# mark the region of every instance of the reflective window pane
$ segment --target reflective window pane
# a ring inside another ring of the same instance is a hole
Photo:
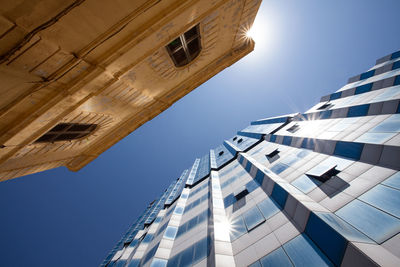
[[[266,220],[264,218],[262,215],[257,206],[254,207],[245,213],[243,215],[244,220],[247,228],[249,232],[251,230]]]
[[[177,233],[177,229],[179,228],[172,226],[168,226],[164,234],[164,237],[168,239],[173,239],[171,240],[175,239]]]
[[[138,267],[140,263],[140,259],[132,259],[129,264],[128,267]]]
[[[260,259],[260,260],[262,267],[278,266],[281,267],[292,267],[293,265],[286,254],[284,250],[280,247],[266,256]]]
[[[252,264],[247,267],[262,267],[259,261],[257,261]]]
[[[279,174],[286,170],[288,167],[289,169],[289,166],[281,163],[279,163],[275,164],[272,168],[271,166],[271,171],[272,171],[277,174]]]
[[[294,186],[306,194],[308,193],[316,187],[320,185],[321,183],[321,182],[317,180],[312,178],[305,175],[302,175],[294,181],[292,183]]]
[[[194,264],[200,261],[206,257],[207,257],[208,251],[208,240],[209,239],[205,238],[195,243],[194,248],[194,255],[193,264]]]
[[[283,245],[284,249],[291,260],[295,266],[334,266],[329,260],[311,240],[304,234],[302,234],[293,239],[287,243]]]
[[[177,206],[174,211],[175,214],[177,214],[181,215],[183,212],[184,208],[180,206]]]
[[[356,142],[369,143],[378,144],[382,144],[392,138],[392,137],[396,135],[396,133],[371,133],[367,132],[362,135],[355,140]]]
[[[167,260],[164,259],[154,258],[150,266],[151,267],[166,267],[167,265]]]
[[[361,196],[359,199],[388,213],[399,218],[400,218],[400,191],[383,185],[378,185],[373,188]]]
[[[352,159],[359,160],[361,155],[362,150],[364,145],[363,143],[356,143],[352,142],[338,141],[335,146],[334,155],[341,156]]]
[[[400,232],[400,220],[369,205],[365,203],[358,200],[354,200],[335,213],[344,220],[349,223],[372,239],[379,244],[383,242],[394,235]]]
[[[383,184],[387,186],[389,186],[397,189],[400,190],[400,172],[397,172],[387,179],[381,184]]]
[[[270,198],[266,198],[266,199],[257,204],[257,205],[265,218],[266,219],[268,219],[280,211],[280,209],[276,203],[272,200]]]
[[[394,114],[385,120],[369,131],[370,132],[399,132],[400,130],[400,114]]]
[[[233,241],[235,240],[244,234],[247,233],[247,229],[245,224],[244,223],[242,216],[239,216],[232,221],[231,226],[230,232],[231,240]]]

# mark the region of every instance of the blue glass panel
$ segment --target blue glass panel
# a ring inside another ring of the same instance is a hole
[[[400,67],[400,61],[397,61],[393,63],[392,70],[399,69]]]
[[[264,199],[264,200],[257,204],[260,210],[265,218],[268,219],[280,211],[280,209],[276,203],[272,200],[269,198]]]
[[[197,217],[195,217],[193,218],[187,222],[187,227],[186,231],[189,231],[194,228],[197,224]]]
[[[263,216],[259,210],[257,206],[255,206],[243,214],[243,218],[245,222],[248,231],[249,231],[253,229],[266,220],[264,218]]]
[[[393,85],[400,85],[400,75],[396,76],[395,80]]]
[[[224,198],[224,204],[225,208],[230,206],[231,205],[236,202],[236,200],[232,192],[231,194],[230,194]]]
[[[316,215],[331,227],[343,236],[348,240],[351,241],[367,243],[375,243],[365,235],[343,220],[341,219],[336,215],[332,213],[324,213],[320,212]]]
[[[351,117],[366,116],[368,114],[368,110],[370,105],[369,104],[365,104],[363,105],[353,106],[349,108],[348,112],[347,117]]]
[[[289,154],[291,155],[288,155],[282,158],[282,161],[281,159],[280,163],[290,166],[297,162],[297,161],[301,159],[300,158],[293,154]]]
[[[290,145],[292,141],[292,137],[290,136],[284,136],[283,140],[283,144],[289,146],[290,146]]]
[[[369,205],[365,203],[358,200],[354,200],[335,213],[344,220],[352,225],[360,231],[365,234],[379,244],[383,242],[396,234],[400,231],[400,220]]]
[[[321,184],[321,182],[313,178],[307,176],[303,174],[301,176],[291,183],[293,185],[300,190],[306,194],[310,192],[313,189]]]
[[[277,136],[275,135],[271,135],[270,138],[270,142],[276,142],[276,140]]]
[[[134,239],[129,245],[129,247],[134,247],[139,243],[138,240],[139,239]]]
[[[363,85],[356,88],[354,95],[355,93],[355,95],[365,93],[371,91],[373,84],[374,83],[370,83]]]
[[[283,247],[289,257],[295,266],[334,266],[329,260],[311,240],[304,234],[303,234],[296,237],[287,243],[283,245]]]
[[[356,142],[369,143],[378,144],[382,144],[397,134],[395,133],[371,133],[367,132],[362,135],[355,140]]]
[[[314,139],[310,138],[304,138],[302,142],[302,143],[301,147],[304,148],[313,150],[315,146],[315,144]]]
[[[193,264],[194,264],[200,261],[206,257],[207,257],[208,253],[208,238],[205,238],[201,240],[194,244],[194,255]]]
[[[112,266],[115,267],[124,267],[126,264],[126,260],[119,260]]]
[[[242,164],[244,160],[244,156],[242,154],[239,158],[239,163]]]
[[[288,194],[280,185],[276,184],[275,184],[271,195],[274,200],[283,208],[284,208],[287,198]]]
[[[260,260],[262,267],[272,267],[276,266],[283,267],[289,267],[293,266],[293,265],[284,251],[281,247],[280,247],[266,256],[260,259]]]
[[[335,146],[334,155],[341,156],[353,159],[358,160],[360,159],[361,153],[364,145],[365,144],[352,142],[338,141]]]
[[[140,259],[132,259],[129,264],[128,267],[138,267],[140,262]]]
[[[180,261],[180,265],[178,266],[190,266],[192,265],[193,257],[193,246],[191,246],[180,253],[181,255]]]
[[[396,95],[399,95],[400,91],[398,86],[393,86],[395,87],[386,88],[388,89],[383,90],[383,92],[378,95],[371,100],[369,101],[372,102],[379,102],[386,101],[394,99]]]
[[[396,217],[400,218],[400,191],[383,185],[378,185],[373,188],[362,195],[359,199],[368,203],[371,205],[376,207]]]
[[[363,80],[371,77],[374,76],[375,70],[371,70],[367,72],[361,74],[360,79],[361,80]]]
[[[255,181],[260,185],[262,185],[264,177],[264,173],[260,170],[258,170],[256,175],[255,177]]]
[[[383,182],[381,183],[387,186],[389,186],[397,189],[400,190],[400,172],[397,172],[391,176]]]
[[[180,255],[178,252],[178,254],[168,260],[167,267],[174,267],[179,266],[180,259]]]
[[[187,231],[187,228],[188,224],[184,223],[186,224],[181,225],[178,229],[177,236],[178,237],[183,234]]]
[[[277,174],[279,174],[286,170],[288,167],[289,169],[289,166],[285,164],[279,163],[275,164],[272,168],[271,166],[271,171],[272,171]]]
[[[252,264],[247,267],[262,267],[259,261],[257,261]]]
[[[252,164],[249,160],[246,165],[245,170],[248,172],[250,172],[251,166],[252,168]]]
[[[253,180],[252,180],[248,182],[245,186],[249,193],[250,193],[259,187],[259,185]]]
[[[148,243],[153,239],[154,235],[152,234],[147,234],[143,240],[142,243]]]
[[[247,229],[244,223],[242,216],[239,216],[233,220],[231,224],[231,228],[230,235],[232,241],[236,240],[238,238],[244,234],[247,233]]]
[[[319,113],[319,119],[328,119],[330,118],[332,114],[332,110],[326,110]]]
[[[158,248],[159,244],[159,243],[157,244],[146,254],[142,257],[142,260],[141,265],[143,265],[149,261],[155,254]]]
[[[174,211],[175,214],[179,214],[179,215],[183,213],[184,209],[183,207],[177,206]]]
[[[400,132],[400,114],[396,114],[392,115],[388,118],[380,123],[375,127],[372,129],[368,131],[370,132],[396,132],[394,133]]]
[[[175,239],[177,232],[178,228],[173,226],[168,226],[164,234],[164,237],[170,239]]]
[[[266,124],[278,123],[282,123],[287,121],[289,117],[284,116],[282,117],[268,119],[264,119],[256,121],[251,122],[251,125]]]
[[[347,245],[347,240],[315,214],[311,212],[306,226],[305,231],[310,238],[317,244],[333,262],[338,266],[339,266],[343,258]],[[334,223],[337,222],[329,217],[324,218]],[[345,224],[343,222],[340,226]]]
[[[392,60],[400,57],[400,51],[398,51],[393,53],[392,52],[391,59]]]
[[[150,266],[151,267],[166,267],[167,265],[167,260],[164,259],[154,258]]]
[[[341,97],[342,92],[338,92],[331,94],[330,99],[330,101],[333,100],[337,99]]]

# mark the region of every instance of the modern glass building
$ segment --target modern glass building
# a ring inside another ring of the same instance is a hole
[[[346,266],[400,266],[400,67],[400,50],[382,58],[368,71],[349,79],[348,84],[332,94],[322,97],[320,102],[306,112],[259,120],[255,121],[206,155],[198,159],[173,182],[158,199],[151,203],[104,260],[102,266]]]

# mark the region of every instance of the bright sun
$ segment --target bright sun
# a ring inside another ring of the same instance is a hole
[[[259,16],[262,14],[259,14],[256,18],[251,28],[247,30],[246,31],[246,36],[247,38],[251,38],[255,41],[256,45],[256,47],[255,45],[256,50],[262,50],[266,47],[268,42],[267,37],[271,37],[271,30],[267,22],[263,16]]]

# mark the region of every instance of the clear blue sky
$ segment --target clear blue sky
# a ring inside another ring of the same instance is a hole
[[[348,78],[366,70],[374,64],[376,59],[400,49],[399,10],[400,0],[264,0],[256,20],[264,20],[263,37],[256,45],[256,51],[216,76],[183,98],[163,113],[137,130],[110,149],[93,162],[77,173],[61,168],[0,183],[0,266],[97,266],[125,232],[129,226],[151,201],[159,196],[172,180],[177,178],[185,168],[191,166],[195,158],[203,155],[239,130],[247,126],[250,121],[266,117],[304,111],[319,101],[321,96],[335,91],[345,84]]]

